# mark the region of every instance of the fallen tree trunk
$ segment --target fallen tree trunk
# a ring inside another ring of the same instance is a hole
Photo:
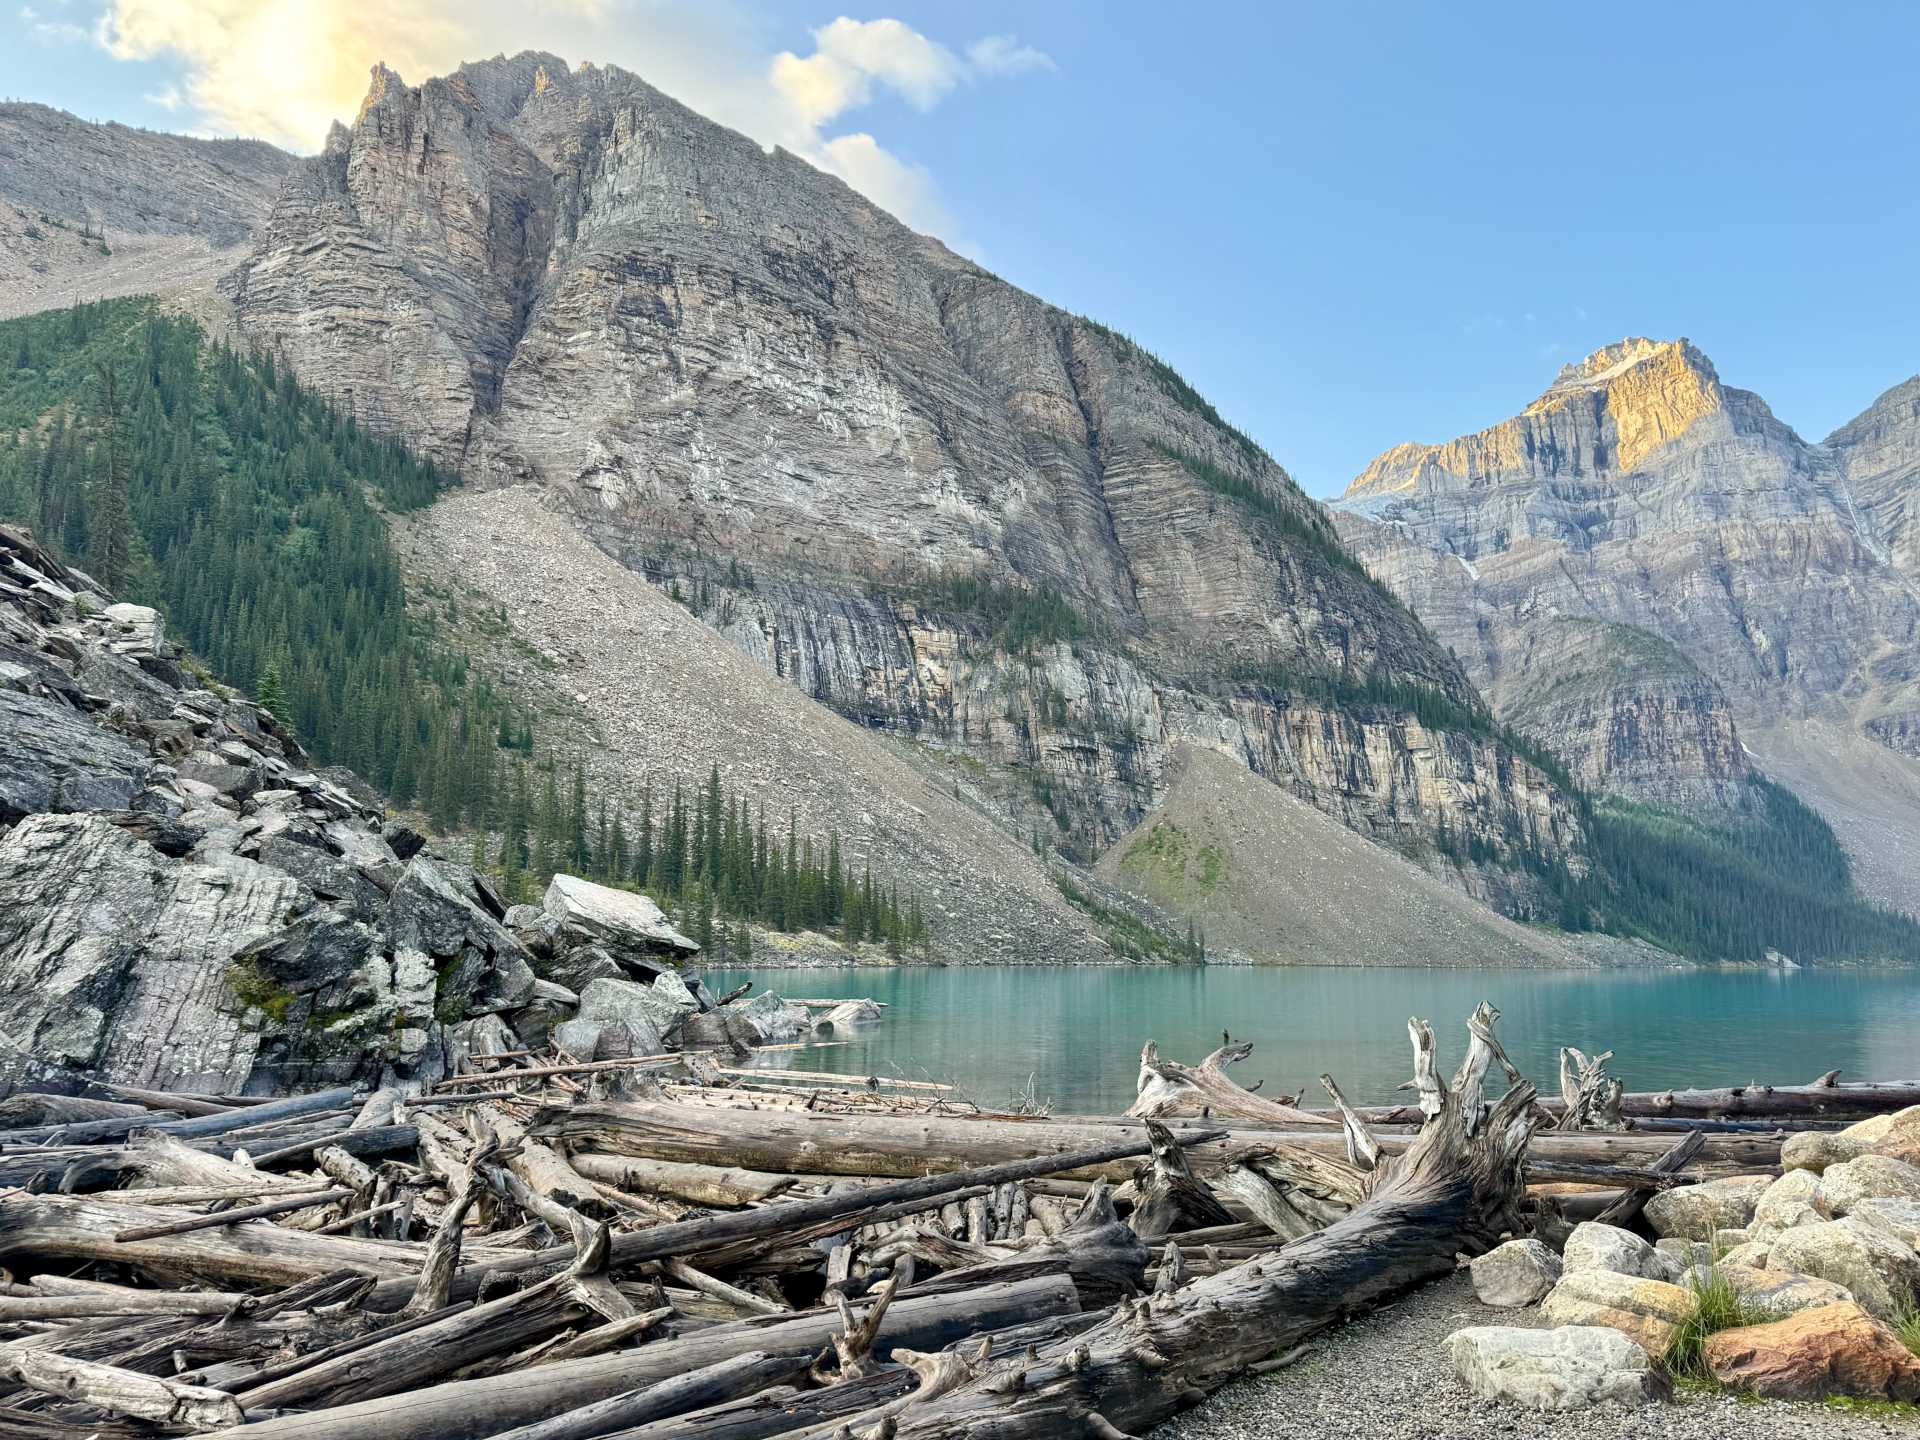
[[[120,1415],[199,1430],[238,1423],[242,1410],[233,1397],[221,1391],[184,1384],[141,1373],[13,1345],[0,1345],[0,1376],[38,1392]]]
[[[218,1433],[244,1440],[363,1440],[375,1434],[386,1440],[477,1440],[752,1352],[808,1360],[840,1334],[842,1323],[836,1311],[820,1310],[788,1318],[725,1325],[622,1352],[468,1380],[446,1382],[421,1390],[263,1422]],[[895,1301],[883,1319],[874,1352],[883,1358],[898,1348],[934,1348],[973,1333],[1078,1312],[1079,1302],[1072,1282],[1064,1277],[1046,1277],[1018,1283]]]
[[[498,1440],[595,1440],[619,1429],[651,1423],[740,1398],[805,1373],[808,1361],[751,1352],[648,1387],[630,1391],[531,1425],[505,1432]]]
[[[85,1196],[0,1194],[0,1257],[22,1272],[52,1260],[101,1260],[127,1263],[156,1274],[284,1285],[344,1271],[383,1277],[412,1277],[425,1261],[426,1247],[402,1243],[317,1235],[256,1221],[151,1240],[117,1242],[116,1234],[162,1219],[200,1219],[197,1215],[154,1207],[120,1206]],[[516,1252],[476,1250],[470,1258],[480,1265]],[[412,1278],[400,1280],[410,1293]]]
[[[627,1190],[663,1195],[705,1205],[739,1207],[772,1199],[791,1189],[796,1182],[793,1176],[706,1165],[682,1164],[634,1157],[583,1153],[570,1158],[575,1169],[587,1178]]]
[[[564,1137],[574,1148],[689,1163],[744,1166],[760,1171],[818,1175],[906,1177],[1092,1149],[1131,1134],[1141,1143],[1126,1158],[1148,1153],[1143,1122],[1123,1128],[1100,1124],[992,1119],[937,1115],[843,1115],[641,1101],[579,1105],[544,1117],[534,1131]],[[1233,1153],[1250,1147],[1282,1145],[1324,1157],[1345,1158],[1348,1143],[1342,1129],[1332,1125],[1308,1130],[1235,1129],[1212,1141],[1187,1130],[1172,1130],[1196,1173],[1218,1174]],[[1591,1164],[1651,1163],[1671,1146],[1670,1134],[1547,1132],[1535,1137],[1533,1149],[1543,1160]],[[1699,1158],[1758,1168],[1778,1163],[1781,1135],[1709,1135]],[[1113,1159],[1048,1172],[1120,1184],[1131,1178],[1135,1166]],[[1414,1136],[1378,1136],[1378,1146],[1389,1155],[1407,1149]]]
[[[1843,1083],[1823,1076],[1810,1084],[1777,1086],[1758,1084],[1737,1087],[1668,1089],[1662,1091],[1626,1092],[1619,1096],[1621,1115],[1629,1119],[1856,1120],[1920,1105],[1920,1081]],[[1415,1105],[1356,1107],[1358,1114],[1370,1124],[1418,1123],[1421,1114]],[[1535,1103],[1550,1117],[1558,1120],[1567,1109],[1563,1100],[1543,1097]],[[1316,1107],[1301,1107],[1313,1119],[1337,1120],[1337,1113]]]

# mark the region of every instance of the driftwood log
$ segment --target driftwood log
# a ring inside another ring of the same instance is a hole
[[[958,1115],[837,1115],[798,1110],[767,1111],[658,1101],[578,1105],[547,1118],[535,1130],[563,1138],[577,1149],[804,1175],[902,1177],[1061,1155],[1098,1147],[1122,1134],[1140,1137],[1134,1156],[1147,1153],[1143,1122],[1117,1124],[975,1118]],[[1335,1117],[1311,1128],[1236,1128],[1211,1141],[1192,1125],[1170,1126],[1196,1171],[1204,1176],[1220,1171],[1232,1154],[1253,1145],[1284,1144],[1337,1158],[1347,1154],[1348,1141]],[[1554,1161],[1596,1164],[1650,1163],[1671,1147],[1671,1135],[1545,1132],[1536,1137],[1532,1151]],[[1778,1164],[1782,1134],[1709,1135],[1700,1158],[1757,1168]],[[1106,1160],[1055,1173],[1121,1184],[1132,1177],[1133,1164]],[[1376,1136],[1381,1151],[1395,1154],[1412,1144],[1412,1134]]]
[[[1198,1116],[1273,1125],[1313,1124],[1317,1118],[1294,1107],[1292,1096],[1265,1097],[1241,1086],[1225,1074],[1226,1067],[1244,1060],[1253,1050],[1251,1043],[1225,1043],[1210,1053],[1195,1067],[1162,1058],[1151,1039],[1144,1045],[1140,1059],[1136,1100],[1126,1113],[1140,1120]]]

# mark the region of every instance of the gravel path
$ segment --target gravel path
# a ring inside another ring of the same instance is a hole
[[[1283,1436],[1312,1440],[1433,1440],[1548,1437],[1552,1440],[1692,1440],[1696,1437],[1736,1437],[1740,1440],[1912,1440],[1920,1435],[1920,1408],[1905,1416],[1843,1410],[1831,1405],[1763,1402],[1690,1390],[1680,1390],[1675,1403],[1630,1410],[1612,1405],[1563,1414],[1536,1414],[1505,1403],[1472,1399],[1444,1357],[1442,1343],[1453,1330],[1470,1325],[1543,1325],[1538,1310],[1496,1311],[1478,1303],[1463,1272],[1331,1332],[1295,1365],[1272,1374],[1230,1384],[1200,1406],[1151,1432],[1155,1440],[1270,1440]]]

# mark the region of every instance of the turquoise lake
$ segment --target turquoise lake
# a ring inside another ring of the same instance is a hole
[[[1548,1094],[1556,1091],[1558,1046],[1617,1051],[1612,1070],[1633,1090],[1749,1083],[1804,1083],[1834,1067],[1853,1080],[1920,1079],[1920,975],[1914,972],[1705,970],[1585,971],[1063,966],[716,971],[710,979],[718,992],[751,975],[758,987],[801,998],[868,996],[889,1005],[885,1020],[853,1033],[852,1043],[765,1056],[767,1066],[952,1082],[980,1105],[1003,1105],[1027,1085],[1057,1113],[1116,1113],[1132,1102],[1140,1045],[1152,1037],[1167,1057],[1193,1063],[1220,1043],[1223,1029],[1256,1045],[1252,1056],[1232,1072],[1244,1085],[1263,1079],[1265,1092],[1306,1090],[1311,1104],[1325,1103],[1315,1077],[1330,1072],[1355,1103],[1386,1103],[1411,1072],[1405,1021],[1415,1014],[1433,1022],[1447,1071],[1465,1050],[1464,1019],[1481,998],[1502,1010],[1499,1032],[1516,1064]]]

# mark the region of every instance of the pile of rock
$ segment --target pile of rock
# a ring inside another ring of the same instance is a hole
[[[20,531],[0,526],[0,1085],[74,1089],[90,1080],[166,1090],[253,1094],[343,1082],[417,1086],[453,1072],[468,1054],[559,1045],[580,1058],[656,1053],[675,1042],[745,1046],[801,1033],[807,1012],[767,996],[723,1007],[684,966],[699,952],[647,899],[561,875],[538,907],[507,907],[482,874],[429,854],[422,836],[384,816],[378,796],[348,770],[319,769],[272,715],[194,675],[152,609],[118,603]]]
[[[1573,1409],[1604,1398],[1643,1404],[1667,1393],[1661,1365],[1696,1309],[1701,1290],[1715,1280],[1730,1288],[1750,1322],[1706,1336],[1700,1360],[1719,1383],[1770,1398],[1816,1399],[1831,1395],[1920,1401],[1920,1361],[1892,1329],[1920,1303],[1920,1147],[1920,1106],[1839,1130],[1794,1136],[1783,1149],[1784,1174],[1729,1177],[1663,1191],[1644,1207],[1655,1241],[1616,1226],[1586,1221],[1573,1229],[1558,1254],[1538,1239],[1514,1239],[1471,1262],[1472,1282],[1482,1303],[1503,1309],[1534,1306],[1553,1329],[1477,1326],[1454,1335],[1449,1346],[1458,1372],[1478,1394],[1503,1396],[1537,1409]]]

